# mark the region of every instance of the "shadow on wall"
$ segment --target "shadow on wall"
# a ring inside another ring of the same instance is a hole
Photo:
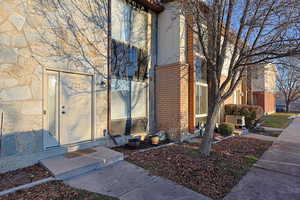
[[[44,130],[33,130],[31,131],[7,133],[6,133],[2,135],[2,138],[0,138],[1,145],[0,154],[1,157],[30,154],[39,152],[43,151],[44,148],[43,135]]]

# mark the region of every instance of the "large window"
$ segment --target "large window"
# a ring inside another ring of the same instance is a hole
[[[195,101],[196,125],[198,127],[205,122],[207,116],[208,110],[208,94],[207,75],[207,71],[206,66],[202,59],[201,60],[200,56],[196,56],[195,58],[196,76],[196,90]]]
[[[148,119],[147,114],[148,94],[148,68],[149,60],[147,43],[148,44],[148,18],[148,13],[133,8],[123,0],[112,0],[112,50],[111,69],[112,73],[111,96],[111,108],[112,130],[113,133],[121,134],[125,133],[127,134],[146,131]]]
[[[113,39],[112,42],[112,74],[113,78],[126,80],[143,81],[147,80],[148,76],[148,56],[147,51],[125,43],[117,41]]]

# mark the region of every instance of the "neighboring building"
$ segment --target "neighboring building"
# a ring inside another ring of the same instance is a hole
[[[278,109],[278,111],[282,111],[281,112],[286,110],[285,101],[283,96],[279,94],[281,93],[279,92],[278,91],[276,98],[276,109]],[[300,101],[299,99],[294,102],[290,103],[289,107],[289,111],[292,112],[300,112]]]
[[[264,110],[265,114],[270,114],[276,112],[276,95],[277,91],[276,86],[276,78],[277,76],[276,65],[272,64],[262,66],[260,65],[252,69],[251,67],[251,71],[250,74],[251,86],[251,94],[252,92],[251,98],[249,104],[257,105],[261,106]]]
[[[1,142],[0,172],[32,164],[38,160],[76,150],[101,145],[110,147],[114,145],[109,135],[119,135],[125,138],[129,135],[145,134],[165,130],[172,139],[180,139],[184,133],[194,133],[198,126],[206,120],[208,107],[206,71],[205,63],[195,45],[197,43],[193,34],[186,26],[186,19],[180,15],[173,2],[166,2],[163,6],[155,1],[135,1],[111,0],[111,35],[107,36],[109,32],[93,32],[91,21],[79,18],[83,14],[71,11],[83,34],[76,35],[78,32],[67,32],[75,29],[55,25],[50,19],[55,16],[55,6],[43,13],[49,17],[46,21],[42,15],[36,15],[34,11],[38,9],[45,11],[43,5],[34,4],[24,0],[16,1],[0,1],[0,113],[4,113]],[[248,93],[244,81],[226,103],[245,104]],[[84,37],[95,39],[97,45],[93,46]],[[57,35],[50,34],[49,30],[53,30]],[[222,120],[222,111],[220,111],[220,120]],[[111,60],[107,59],[111,53]]]
[[[158,129],[167,131],[170,134],[180,137],[180,133],[188,132],[193,133],[206,121],[208,109],[208,89],[206,73],[206,67],[205,60],[200,50],[196,35],[192,31],[187,28],[185,17],[179,15],[179,11],[177,10],[176,1],[167,1],[164,5],[165,10],[158,17],[159,24],[158,29],[159,36],[158,39],[158,61],[156,71],[157,86],[156,91],[157,103],[157,125]],[[234,93],[224,104],[228,104],[232,103],[239,104],[246,103],[246,80],[243,80]],[[225,79],[227,72],[231,55],[229,50],[227,53],[223,71],[223,79]],[[220,109],[219,122],[224,120],[223,107]],[[175,16],[181,17],[173,18],[176,12]]]

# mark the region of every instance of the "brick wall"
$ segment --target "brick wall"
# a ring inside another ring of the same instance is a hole
[[[176,140],[180,139],[180,132],[186,132],[188,127],[188,65],[186,64],[176,63],[165,66],[158,66],[156,70],[156,104],[157,125],[159,130],[163,130],[167,132],[171,138]]]
[[[253,100],[255,105],[258,105],[262,107],[265,113],[269,114],[275,112],[276,110],[276,95],[272,93],[260,91],[256,91],[254,92],[253,93]]]
[[[188,125],[189,131],[190,133],[194,133],[195,125],[196,124],[195,119],[195,85],[196,77],[195,72],[194,53],[194,38],[193,34],[194,34],[190,27],[188,25],[189,23],[192,19],[192,17],[188,17],[187,20],[187,62],[189,66],[189,77],[188,82],[189,80],[188,89],[188,96],[189,94],[188,101]]]

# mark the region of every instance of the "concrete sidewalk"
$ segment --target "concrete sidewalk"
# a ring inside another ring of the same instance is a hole
[[[66,182],[73,187],[107,195],[117,197],[121,200],[210,200],[209,198],[202,195],[184,187],[173,182],[156,176],[152,176],[148,174],[148,172],[143,169],[125,161],[121,161],[113,165],[102,170],[97,171],[72,179]]]
[[[268,151],[266,151],[262,157],[245,177],[241,180],[239,184],[233,188],[232,192],[227,195],[224,199],[227,200],[289,200],[300,200],[300,118],[296,118],[281,134]]]

